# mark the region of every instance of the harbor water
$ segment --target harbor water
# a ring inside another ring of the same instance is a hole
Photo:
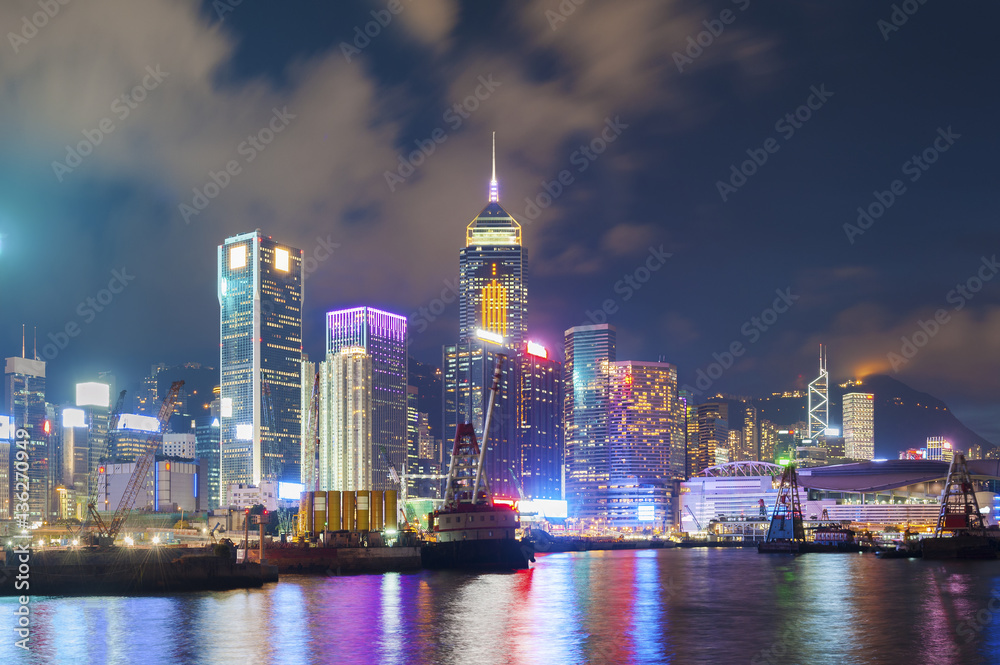
[[[15,646],[18,598],[0,598],[1,663],[133,663],[178,663],[471,663],[475,664],[650,663],[842,664],[911,663],[1000,663],[1000,561],[880,560],[869,554],[760,555],[749,549],[679,549],[602,551],[540,555],[530,571],[484,574],[443,571],[347,576],[287,576],[260,589],[137,597],[31,598],[29,652]]]

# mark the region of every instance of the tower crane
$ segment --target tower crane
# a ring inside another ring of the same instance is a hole
[[[95,504],[89,504],[88,509],[98,527],[100,541],[112,544],[129,516],[140,488],[155,457],[155,452],[161,440],[159,433],[153,433],[148,437],[143,449],[138,456],[122,497],[110,522],[106,524],[97,512]],[[182,380],[173,383],[161,406],[158,416],[159,430],[163,432],[172,413],[180,390],[184,384]]]

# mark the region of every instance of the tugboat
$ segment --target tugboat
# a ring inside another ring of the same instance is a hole
[[[498,355],[496,367],[483,427],[483,441],[480,447],[473,425],[468,423],[458,425],[447,480],[444,504],[440,509],[429,514],[429,528],[436,536],[435,542],[425,544],[421,550],[422,565],[426,568],[512,570],[529,568],[529,561],[534,561],[534,547],[530,540],[516,538],[519,522],[518,514],[511,505],[494,502],[483,468],[496,394],[499,390],[503,355]]]
[[[921,541],[923,558],[930,559],[997,559],[1000,542],[988,533],[980,510],[964,455],[956,453],[951,463],[941,499],[941,508],[934,536]]]

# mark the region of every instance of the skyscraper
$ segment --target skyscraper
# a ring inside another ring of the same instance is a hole
[[[569,328],[565,333],[564,390],[564,432],[566,463],[566,494],[571,515],[580,518],[607,518],[607,501],[599,489],[607,486],[611,476],[611,457],[608,416],[609,412],[611,364],[616,361],[616,330],[610,323]]]
[[[874,430],[873,426],[874,410],[874,395],[869,393],[846,393],[843,398],[843,433],[846,458],[854,460],[870,460],[874,458]]]
[[[494,147],[493,173],[487,206],[467,225],[465,245],[459,253],[459,288],[460,342],[475,338],[479,329],[503,337],[503,343],[516,350],[525,341],[527,329],[526,251],[522,246],[521,227],[499,203]]]
[[[672,517],[671,503],[674,474],[672,463],[678,463],[676,450],[683,450],[683,417],[678,400],[676,367],[668,363],[654,362],[621,361],[610,364],[608,435],[610,454],[610,479],[607,490],[608,519],[613,525],[627,527],[661,526]]]
[[[49,516],[50,474],[50,458],[46,428],[45,361],[20,357],[6,358],[4,384],[5,392],[4,409],[13,419],[14,429],[25,429],[29,435],[27,446],[28,460],[28,489],[29,521],[45,521]]]
[[[701,472],[706,468],[729,460],[729,452],[727,447],[729,438],[728,434],[729,430],[728,419],[729,419],[728,404],[724,401],[712,401],[697,406],[698,428],[698,440],[695,473]],[[717,449],[726,450],[725,454],[720,454]]]
[[[319,466],[319,489],[341,491],[371,490],[375,482],[373,471],[375,461],[381,454],[373,444],[374,418],[377,411],[374,407],[373,357],[361,346],[347,346],[330,355],[319,366],[320,379]]]
[[[549,351],[541,345],[528,341],[516,356],[518,388],[516,392],[517,442],[520,458],[516,468],[526,497],[533,499],[562,499],[563,490],[562,483],[564,456],[561,413],[563,408],[562,373],[562,364],[550,355]]]
[[[347,347],[364,349],[371,365],[371,483],[370,489],[381,491],[396,488],[389,477],[389,461],[400,473],[407,461],[407,355],[406,348],[407,322],[406,317],[369,307],[358,307],[344,310],[332,311],[327,314],[327,360]]]
[[[257,231],[227,238],[218,248],[218,295],[220,306],[220,429],[222,494],[231,483],[258,484],[264,480],[300,482],[300,422],[303,276],[301,250],[277,242]]]

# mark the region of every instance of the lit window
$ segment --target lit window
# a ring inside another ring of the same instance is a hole
[[[233,270],[243,268],[246,266],[247,253],[247,249],[245,245],[230,247],[230,269]]]
[[[232,417],[233,407],[233,402],[232,398],[225,397],[221,399],[221,416],[224,418],[228,418]]]
[[[280,271],[289,272],[290,266],[289,253],[287,249],[277,248],[275,251],[275,268]]]

